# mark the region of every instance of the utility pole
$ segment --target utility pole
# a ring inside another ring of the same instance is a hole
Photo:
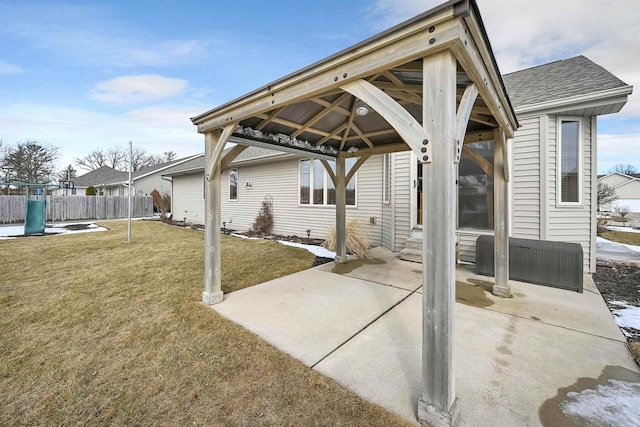
[[[132,143],[133,142],[129,141],[129,177],[128,181],[129,187],[128,210],[128,242],[132,241],[131,240],[131,218],[132,196]]]

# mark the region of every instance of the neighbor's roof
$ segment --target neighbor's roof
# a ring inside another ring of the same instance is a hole
[[[85,187],[98,185],[120,179],[127,180],[127,173],[119,171],[107,166],[103,166],[99,168],[80,176],[73,180],[75,187]]]
[[[276,150],[272,150],[258,147],[249,146],[233,160],[232,164],[236,164],[242,162],[278,156],[290,156],[291,154]],[[167,176],[180,175],[186,172],[197,172],[204,169],[205,161],[204,154],[199,154],[191,160],[182,164],[173,167],[166,170],[162,175]],[[223,151],[222,156],[223,156],[232,149],[228,148]]]
[[[134,172],[132,172],[132,179],[133,181],[144,176],[150,175],[156,172],[164,171],[165,170],[172,166],[181,164],[187,162],[195,156],[188,156],[179,159],[153,166],[144,168]],[[124,175],[117,176],[107,182],[103,182],[107,185],[117,185],[127,181],[128,179],[128,172],[120,172]]]
[[[519,107],[568,98],[618,88],[625,88],[629,86],[605,69],[584,56],[578,56],[571,58],[557,61],[504,75],[503,79],[510,99],[515,109]]]

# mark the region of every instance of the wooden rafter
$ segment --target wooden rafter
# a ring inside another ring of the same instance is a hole
[[[315,97],[311,99],[311,101],[317,104],[327,108],[331,107],[332,103],[323,99],[319,97]],[[332,110],[343,115],[347,116],[351,115],[349,110],[339,106],[337,106]],[[337,93],[342,93],[342,91],[341,91]]]
[[[256,130],[261,130],[277,116],[285,107],[280,107],[282,108],[278,108],[273,111],[256,126]]]
[[[365,143],[367,145],[371,148],[373,148],[373,144],[359,128],[356,124],[352,122],[351,127]]]
[[[306,122],[297,130],[293,132],[290,136],[294,139],[296,137],[326,116],[348,98],[352,95],[348,93],[344,93],[344,94],[340,96],[327,107],[314,116]]]
[[[386,77],[393,83],[400,88],[401,88],[405,87],[405,83],[403,82],[398,78],[390,71],[386,71],[382,74]]]
[[[396,133],[396,130],[392,128],[388,128],[390,129],[385,129],[381,130],[368,132],[364,134],[367,138],[375,137],[380,136],[392,134]],[[359,137],[359,135],[352,135],[347,138],[347,142],[348,141],[360,138]]]
[[[469,120],[479,123],[494,127],[498,127],[497,123],[492,117],[479,114],[472,112],[469,118]]]
[[[347,123],[344,123],[332,131],[326,136],[316,142],[316,146],[319,146],[323,144],[329,140],[334,138],[338,139],[337,135],[347,127]]]
[[[355,118],[356,113],[355,113],[357,101],[356,97],[354,96],[351,108],[351,113],[347,121],[347,125],[343,133],[339,148],[339,151],[342,151],[347,140],[347,138],[351,129],[351,125],[352,125]]]
[[[394,98],[411,103],[418,105],[422,105],[422,97],[416,93],[412,92],[407,92],[400,90],[388,89],[383,90]]]
[[[273,121],[271,122],[280,124],[296,129],[300,126],[300,124],[283,118],[276,117],[270,120]],[[324,131],[314,128],[309,127],[305,131],[318,135],[325,137],[331,134],[328,132]],[[262,119],[267,118],[267,116],[263,114],[259,114],[255,116]]]

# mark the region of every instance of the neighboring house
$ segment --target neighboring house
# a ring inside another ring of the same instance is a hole
[[[601,206],[601,211],[610,212],[614,211],[616,206],[628,206],[631,210],[631,212],[640,212],[640,174],[626,174],[615,172],[598,178],[599,182],[606,184],[614,189],[619,199],[611,204]]]
[[[584,272],[595,272],[597,116],[620,112],[633,88],[582,55],[502,76],[521,126],[508,146],[511,160],[510,200],[510,237],[575,242],[581,244],[584,252]],[[266,195],[273,201],[274,234],[293,234],[304,236],[309,228],[313,237],[324,238],[335,222],[335,190],[320,161],[271,150],[249,147],[235,159],[222,175],[222,218],[228,229],[245,230],[251,227]],[[420,261],[422,256],[421,243],[422,169],[413,151],[371,156],[357,172],[347,190],[346,218],[362,218],[373,242],[400,254],[401,258]],[[493,234],[493,135],[488,133],[486,141],[464,144],[474,151],[463,152],[458,168],[458,195],[457,230],[460,260],[475,262],[475,240],[482,235]],[[201,154],[183,167],[173,167],[162,174],[172,180],[174,218],[204,224],[204,160]]]
[[[53,196],[82,196],[86,195],[86,190],[89,186],[98,187],[107,182],[112,182],[116,180],[127,179],[127,175],[125,172],[119,171],[107,166],[103,166],[99,168],[78,177],[72,180],[74,184],[73,188],[59,188],[53,191]]]
[[[138,195],[149,195],[153,190],[157,190],[161,194],[167,193],[172,197],[170,181],[162,179],[161,175],[167,170],[172,167],[183,164],[198,156],[189,156],[169,162],[154,166],[148,167],[132,173],[133,194]],[[122,172],[122,175],[107,182],[102,183],[98,189],[103,195],[112,196],[124,196],[128,195],[128,172]]]

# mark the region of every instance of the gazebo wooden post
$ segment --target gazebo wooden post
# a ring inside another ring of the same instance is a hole
[[[509,247],[508,236],[509,222],[508,207],[509,203],[508,196],[508,188],[507,184],[508,178],[508,164],[505,135],[502,129],[496,129],[494,132],[494,247],[494,275],[495,279],[493,289],[493,294],[499,296],[506,297],[510,297],[510,286],[508,282],[509,276]]]
[[[343,152],[339,152],[336,161],[335,185],[336,195],[336,251],[335,262],[340,263],[344,263],[348,261],[346,250],[346,179],[345,158]]]
[[[221,183],[221,168],[222,152],[226,143],[236,126],[234,123],[221,130],[214,130],[205,134],[205,170],[206,176],[205,207],[206,211],[205,220],[205,289],[202,294],[202,300],[205,305],[212,305],[220,302],[224,299],[221,287]]]
[[[432,163],[423,163],[424,206],[423,211],[423,288],[422,367],[422,392],[418,404],[418,419],[423,425],[438,426],[448,426],[458,424],[459,406],[455,393],[453,357],[454,339],[455,270],[455,214],[456,193],[455,144],[454,137],[456,126],[456,58],[449,50],[423,58],[423,126],[433,140],[426,143],[432,150]],[[423,155],[419,160],[426,161]]]

